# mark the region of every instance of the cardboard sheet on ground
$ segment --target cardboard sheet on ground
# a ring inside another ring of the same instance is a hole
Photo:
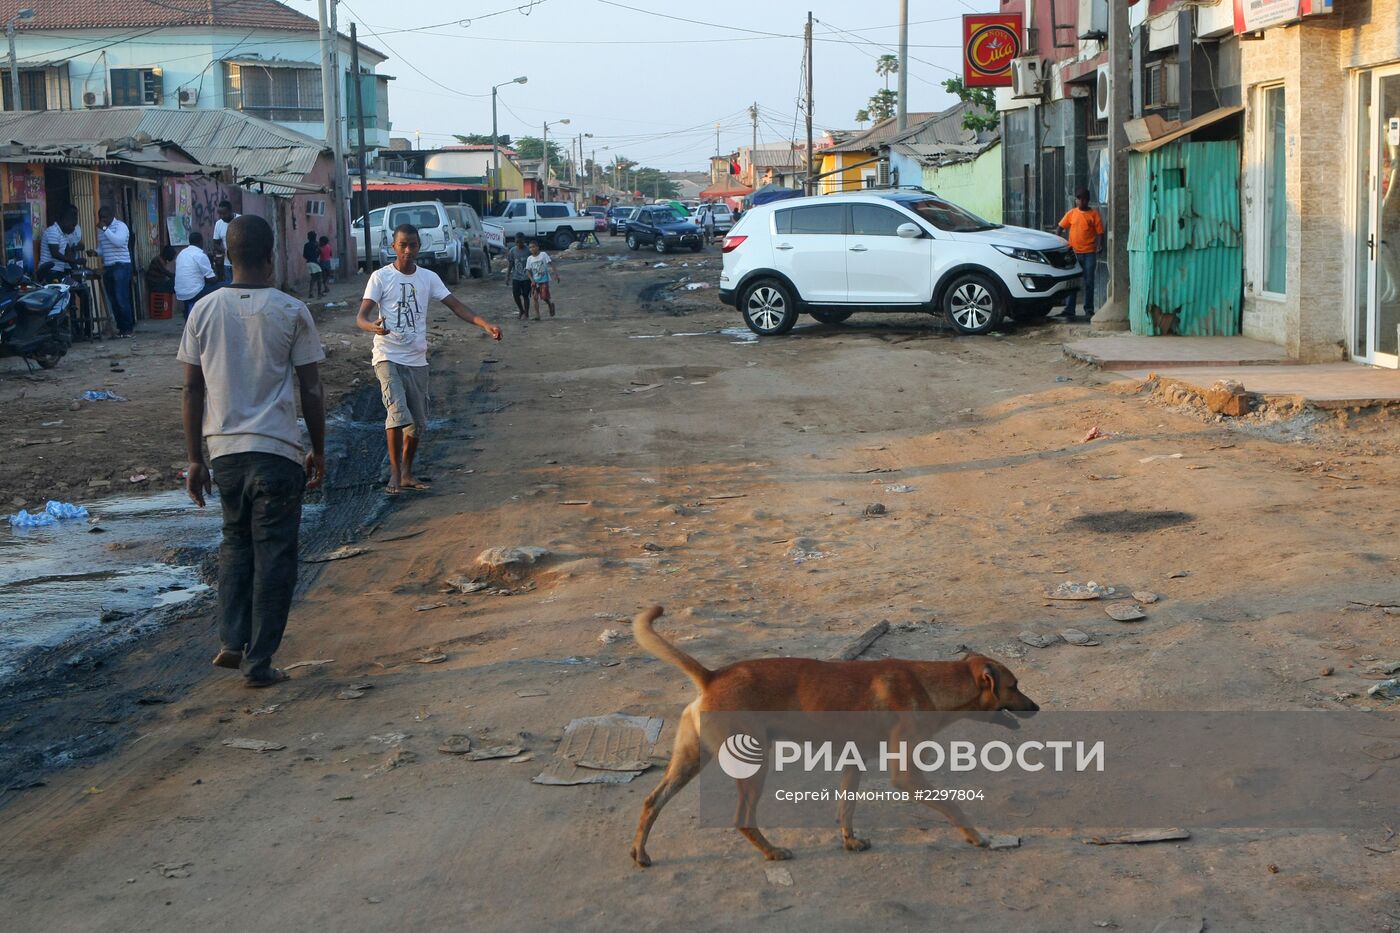
[[[662,719],[616,714],[588,717],[573,720],[567,725],[554,759],[532,782],[544,785],[614,784],[628,783],[650,766],[648,758],[659,736],[663,723]]]

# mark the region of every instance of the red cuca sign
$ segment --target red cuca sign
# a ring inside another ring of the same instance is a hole
[[[1010,66],[1013,59],[1020,55],[1022,22],[1020,14],[1004,15],[963,15],[964,53],[964,84],[969,87],[989,87],[1010,86],[1012,82]]]

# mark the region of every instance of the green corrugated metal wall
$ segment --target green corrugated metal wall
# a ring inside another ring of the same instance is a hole
[[[1130,153],[1129,313],[1132,332],[1157,336],[1168,325],[1173,333],[1194,336],[1231,336],[1240,333],[1242,276],[1243,270],[1239,192],[1240,160],[1238,141],[1185,143],[1178,140],[1148,153]],[[1165,315],[1176,315],[1172,326]]]

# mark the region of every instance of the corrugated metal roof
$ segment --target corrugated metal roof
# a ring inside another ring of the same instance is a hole
[[[973,131],[963,126],[963,117],[976,109],[970,103],[960,102],[899,134],[888,141],[889,149],[918,159],[921,164],[932,166],[964,161],[974,157],[999,141],[999,130]]]
[[[838,143],[822,151],[829,152],[874,151],[882,143],[887,141],[898,134],[896,117],[891,117],[876,124],[869,129],[841,143]],[[907,113],[908,124],[921,123],[939,114],[931,112]]]
[[[1210,125],[1243,112],[1243,106],[1231,106],[1215,109],[1187,122],[1171,132],[1144,142],[1131,145],[1127,148],[1135,152],[1150,152]]]
[[[119,140],[169,142],[177,145],[204,166],[230,166],[237,179],[257,177],[263,191],[273,194],[292,194],[327,148],[323,142],[273,123],[232,110],[184,110],[150,107],[118,107],[88,110],[52,111],[0,114],[0,140],[26,146],[80,144]],[[279,190],[278,180],[289,183]]]

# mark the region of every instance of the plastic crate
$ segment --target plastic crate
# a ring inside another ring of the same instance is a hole
[[[167,320],[172,318],[176,299],[173,293],[153,292],[148,295],[148,318],[154,320]]]

